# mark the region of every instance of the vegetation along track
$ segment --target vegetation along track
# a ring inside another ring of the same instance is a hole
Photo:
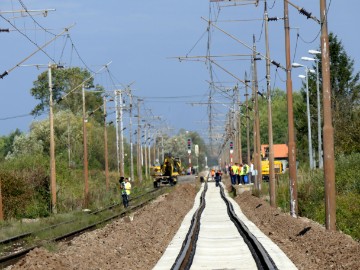
[[[214,198],[205,194],[208,192],[208,185],[215,185],[211,183],[206,182],[202,193],[200,197],[200,203],[192,218],[190,227],[188,231],[179,253],[174,263],[171,268],[175,270],[180,269],[189,269],[192,267],[196,268],[195,264],[202,260],[201,259],[196,262],[197,253],[202,254],[206,254],[211,257],[211,252],[214,252],[213,247],[208,246],[204,248],[203,243],[199,243],[199,236],[202,230],[212,230],[215,224],[216,214],[212,212],[209,223],[206,218],[203,221],[202,216],[205,208],[209,206],[206,205],[214,202]],[[220,194],[221,198],[225,204],[228,217],[236,228],[247,248],[250,256],[255,268],[260,269],[278,269],[271,257],[262,245],[243,222],[238,218],[234,210],[232,203],[227,199],[222,185],[220,185]],[[215,188],[212,186],[210,192],[217,193],[218,198],[219,188]],[[218,229],[217,233],[222,234],[226,233],[226,229]],[[218,204],[221,202],[220,197],[215,203]],[[221,243],[214,243],[214,245],[221,245]],[[225,213],[225,208],[221,211]],[[208,256],[205,260],[209,261]],[[224,235],[224,239],[228,237]],[[242,262],[245,263],[246,259]],[[225,219],[222,216],[221,219]],[[203,255],[199,255],[200,258]]]
[[[95,228],[98,226],[103,224],[116,218],[124,216],[133,210],[143,207],[145,205],[162,193],[166,192],[167,188],[157,188],[144,193],[130,199],[130,206],[126,209],[123,208],[121,203],[116,203],[95,211],[82,214],[82,217],[73,219],[55,224],[35,231],[23,233],[0,241],[0,268],[13,264],[35,248],[46,245],[48,243],[69,240],[75,236]],[[91,218],[91,216],[99,216],[96,218]],[[65,225],[68,229],[63,229]],[[59,232],[54,232],[54,230],[59,230]]]

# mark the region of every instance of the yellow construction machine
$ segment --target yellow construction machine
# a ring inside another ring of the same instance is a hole
[[[261,160],[262,178],[265,180],[269,180],[269,160],[263,160],[262,162]],[[283,173],[283,165],[281,161],[274,160],[274,167],[275,175],[277,175]]]
[[[154,188],[160,187],[160,184],[169,184],[172,186],[176,184],[177,182],[177,178],[180,174],[182,169],[181,168],[181,162],[180,158],[174,158],[171,154],[167,154],[164,156],[164,160],[162,164],[160,166],[159,162],[150,168],[150,174],[153,179]]]

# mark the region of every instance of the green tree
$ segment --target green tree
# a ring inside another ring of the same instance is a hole
[[[7,136],[4,136],[0,137],[0,160],[2,160],[6,157],[8,153],[13,151],[13,143],[16,137],[22,134],[20,130],[18,129],[15,130],[15,131],[11,133]]]
[[[330,32],[329,37],[330,63],[330,75],[332,95],[332,107],[334,131],[334,141],[336,154],[345,153],[360,152],[360,136],[359,130],[360,122],[359,115],[360,111],[359,107],[360,101],[359,97],[360,89],[359,78],[360,80],[360,73],[354,71],[354,61],[347,54],[341,42],[336,35]],[[317,113],[316,80],[316,74],[309,73],[309,89],[311,113],[311,122],[312,130],[313,148],[317,150],[317,120],[318,122]],[[296,123],[298,132],[301,136],[308,130],[303,126],[307,123],[302,118],[301,121]],[[317,56],[319,64],[320,93],[322,93],[322,85],[321,56]],[[305,103],[305,85],[304,84],[301,92]],[[303,111],[305,107],[301,106],[295,110]],[[315,69],[315,65],[312,67]]]
[[[82,101],[81,84],[85,81],[85,89],[94,88],[98,91],[86,92],[86,108],[89,113],[97,109],[102,103],[101,92],[103,89],[98,85],[94,87],[94,81],[89,71],[78,67],[71,67],[73,68],[61,69],[53,69],[52,72],[53,94],[53,98],[57,104],[56,109],[61,110],[66,109],[71,111],[76,115],[82,113]],[[33,97],[41,102],[32,110],[32,115],[39,115],[48,109],[49,105],[48,74],[47,71],[40,74],[37,79],[33,84],[34,86],[30,92]],[[102,121],[101,111],[97,111],[95,114],[95,119],[100,122]],[[66,98],[62,98],[67,94],[69,94]]]
[[[272,120],[273,136],[273,140],[274,144],[282,144],[287,143],[288,139],[287,116],[287,106],[286,93],[279,89],[274,89],[272,92]],[[259,102],[260,125],[260,129],[261,143],[263,144],[268,144],[268,115],[267,111],[268,111],[267,99],[259,97]]]

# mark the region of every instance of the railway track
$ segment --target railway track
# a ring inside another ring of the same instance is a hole
[[[238,205],[229,197],[222,184],[220,188],[215,186],[215,183],[209,183],[205,182],[202,187],[196,198],[194,206],[185,218],[178,232],[153,270],[171,269],[175,270],[180,269],[290,269],[296,269],[295,265],[291,262],[281,250],[252,223],[243,215]]]
[[[111,205],[84,215],[102,215],[97,220],[85,225],[81,224],[73,226],[77,229],[68,230],[64,233],[60,234],[53,233],[57,235],[55,237],[48,238],[38,237],[42,233],[46,234],[53,230],[79,222],[78,218],[52,225],[38,230],[17,235],[0,241],[0,269],[13,264],[35,248],[40,247],[52,242],[67,241],[78,235],[93,229],[114,219],[125,216],[132,211],[142,207],[164,192],[165,188],[158,188],[144,193],[130,199],[130,207],[126,209],[123,208],[121,203]]]

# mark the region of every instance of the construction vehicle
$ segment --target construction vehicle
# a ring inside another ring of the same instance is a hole
[[[269,160],[262,160],[261,162],[262,176],[263,180],[269,180]],[[274,160],[274,167],[275,175],[278,175],[283,173],[283,163],[280,161]]]
[[[154,188],[156,188],[160,187],[160,184],[169,184],[172,186],[176,184],[177,183],[177,179],[181,172],[181,162],[180,158],[175,158],[170,154],[166,154],[164,157],[163,165],[162,163],[161,166],[159,162],[150,168],[150,174],[153,179]]]
[[[276,158],[274,161],[274,166],[275,176],[276,176],[283,173],[284,169],[284,159],[286,162],[288,154],[288,149],[287,145],[283,144],[275,144],[273,145],[274,157]],[[263,145],[261,146],[262,150],[262,154],[261,152],[262,159],[261,164],[262,172],[262,176],[263,180],[269,180],[269,146],[267,145]]]

